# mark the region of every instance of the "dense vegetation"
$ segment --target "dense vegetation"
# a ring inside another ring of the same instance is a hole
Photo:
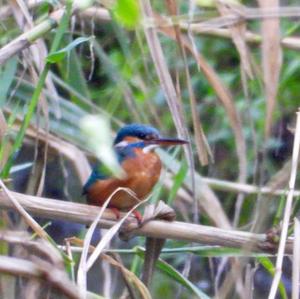
[[[276,279],[280,280],[277,296],[299,298],[299,224],[297,218],[299,207],[296,175],[300,128],[296,120],[300,72],[299,49],[299,22],[292,19],[300,16],[296,1],[279,8],[277,0],[254,3],[247,1],[174,1],[125,0],[105,1],[2,1],[0,8],[0,98],[1,178],[0,185],[1,229],[0,284],[1,298],[75,298],[126,298],[258,298],[275,297]],[[126,123],[147,123],[159,129],[164,136],[179,136],[191,142],[185,149],[158,150],[165,167],[160,180],[148,201],[140,207],[141,211],[150,203],[164,201],[175,210],[180,229],[172,222],[159,226],[165,233],[155,231],[151,225],[127,240],[118,237],[121,223],[113,221],[110,213],[75,204],[86,202],[81,190],[93,165],[99,159],[115,176],[118,171],[111,146],[114,133]],[[157,236],[170,236],[165,245],[150,288],[146,288],[139,280],[143,263],[145,236],[149,232]],[[101,218],[100,226],[108,230],[105,235],[92,225],[87,233],[86,224],[91,224],[97,215]],[[98,246],[93,261],[87,258],[90,243]],[[74,235],[85,241],[68,239]],[[284,245],[288,255],[283,258]]]

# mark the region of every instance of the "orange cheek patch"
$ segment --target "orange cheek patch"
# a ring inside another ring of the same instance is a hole
[[[142,141],[142,140],[136,137],[128,136],[123,139],[123,140],[129,143],[134,143]]]

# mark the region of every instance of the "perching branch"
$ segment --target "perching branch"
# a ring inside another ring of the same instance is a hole
[[[166,223],[167,222],[157,220],[148,222],[140,228],[138,228],[134,217],[130,217],[130,222],[125,228],[130,230],[130,235],[136,235],[150,237],[172,239],[205,244],[208,245],[216,245],[237,248],[243,248],[246,250],[257,250],[265,252],[276,250],[277,245],[269,241],[266,234],[257,234],[234,230],[227,230],[208,226],[174,221]],[[60,219],[85,224],[91,224],[99,212],[101,208],[82,204],[69,202],[21,194],[22,193],[11,192],[11,195],[15,197],[22,206],[26,210],[33,215],[53,219]],[[104,228],[108,228],[116,223],[115,216],[110,210],[106,210],[102,218],[99,222],[98,226]],[[0,208],[10,209],[14,208],[5,193],[1,190],[0,195]],[[286,245],[286,254],[292,254],[293,239],[289,238]]]

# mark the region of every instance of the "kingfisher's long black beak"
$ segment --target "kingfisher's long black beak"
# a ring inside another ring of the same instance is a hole
[[[166,146],[181,145],[188,144],[189,142],[185,140],[181,139],[173,138],[161,138],[157,139],[147,140],[146,142],[150,144],[155,144],[161,146]]]

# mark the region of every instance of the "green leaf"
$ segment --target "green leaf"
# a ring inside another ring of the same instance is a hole
[[[82,62],[80,58],[81,58],[76,51],[71,51],[68,55],[67,68],[67,72],[66,69],[66,65],[64,64],[60,64],[59,66],[61,69],[61,73],[66,84],[68,84],[78,92],[82,95],[88,98],[90,98],[89,90],[88,87],[86,79],[84,73],[84,67],[82,66]],[[78,103],[80,106],[80,100],[74,95],[69,95],[71,96],[71,100],[76,104]]]
[[[94,37],[79,37],[62,49],[58,51],[56,51],[48,55],[46,59],[48,63],[56,63],[64,59],[67,54],[73,49],[77,46],[85,42],[89,41]]]
[[[182,185],[185,179],[187,174],[188,168],[186,164],[182,164],[179,171],[177,173],[173,178],[173,185],[169,193],[169,196],[167,202],[170,205],[175,198],[177,193],[177,192]]]
[[[188,289],[195,294],[198,298],[205,299],[210,299],[210,297],[203,292],[190,281],[174,268],[166,262],[159,259],[157,262],[157,267],[164,273]]]
[[[173,267],[169,264],[161,259],[158,259],[156,263],[156,267],[160,269],[161,271],[172,279],[176,281],[184,287],[188,289],[195,294],[198,298],[205,299],[210,299],[210,297],[203,292],[196,286],[185,277]],[[144,250],[139,247],[135,247],[134,250],[141,258],[144,258],[144,254],[145,254]]]
[[[200,246],[187,246],[171,248],[163,248],[161,252],[162,255],[167,255],[184,254],[191,253],[203,257],[257,257],[255,258],[264,257],[271,257],[276,255],[272,254],[263,252],[251,252],[238,248],[232,248],[219,246],[209,245],[202,245]],[[140,257],[144,257],[144,247],[137,246],[132,249],[118,249],[108,250],[108,252],[114,252],[120,254],[136,254]]]
[[[269,258],[265,257],[262,257],[258,258],[258,260],[265,269],[274,277],[275,272],[275,268],[273,264]],[[288,297],[285,288],[285,287],[281,280],[279,284],[279,291],[283,299],[287,299]]]
[[[5,103],[5,99],[6,101],[8,91],[14,79],[17,67],[17,58],[16,57],[9,59],[0,69],[0,91],[1,89],[0,98],[0,108],[1,106],[2,108]]]
[[[117,0],[112,10],[113,14],[117,22],[126,27],[129,29],[133,28],[137,26],[140,20],[140,11],[139,7],[138,2],[137,0]]]

